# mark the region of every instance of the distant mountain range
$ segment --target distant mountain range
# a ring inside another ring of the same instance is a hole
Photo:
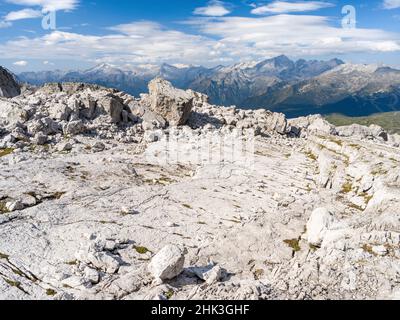
[[[136,96],[147,91],[147,85],[150,80],[158,76],[170,81],[177,87],[194,90],[207,94],[210,98],[211,103],[221,105],[234,105],[246,108],[266,108],[273,111],[283,112],[289,117],[294,117],[318,113],[325,114],[338,113],[350,116],[365,116],[379,112],[400,111],[400,71],[387,67],[348,64],[336,58],[328,61],[304,60],[293,61],[284,55],[260,62],[252,62],[236,64],[232,66],[218,66],[214,68],[164,64],[160,66],[148,65],[119,67],[107,64],[102,64],[84,71],[65,72],[61,71],[27,72],[17,75],[20,81],[36,85],[41,85],[47,82],[63,82],[68,81],[93,83],[122,90]]]

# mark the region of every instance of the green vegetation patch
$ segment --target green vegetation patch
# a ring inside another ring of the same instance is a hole
[[[6,206],[6,202],[4,201],[0,201],[0,214],[4,214],[9,212]]]
[[[317,161],[318,157],[314,154],[311,152],[307,152],[305,153],[308,158],[314,161]]]
[[[5,254],[0,252],[0,259],[5,259],[6,261],[9,257],[9,255]]]
[[[0,149],[0,157],[6,156],[12,153],[13,153],[14,149],[10,148],[6,148],[4,149]]]
[[[47,289],[46,292],[47,295],[50,296],[54,296],[58,293],[54,290],[52,289]]]
[[[165,293],[165,298],[166,296],[167,300],[171,300],[174,295],[174,292],[171,288],[169,291]]]
[[[289,240],[284,240],[284,243],[288,245],[289,247],[293,249],[294,252],[299,252],[301,249],[300,244],[300,240],[298,239],[287,239]]]
[[[254,276],[255,280],[259,280],[263,278],[261,277],[263,277],[265,272],[264,271],[263,269],[258,269],[254,271]]]
[[[391,133],[400,133],[400,112],[390,112],[386,113],[380,113],[365,117],[349,117],[342,115],[338,114],[334,114],[326,116],[326,120],[336,126],[345,126],[349,125],[356,124],[367,126],[374,124],[380,126],[386,130]]]
[[[342,194],[347,194],[351,192],[353,188],[353,186],[351,182],[347,182],[342,186],[342,190],[339,192]]]
[[[135,246],[133,247],[136,252],[143,255],[148,253],[150,252],[151,254],[151,251],[147,248],[143,246]]]

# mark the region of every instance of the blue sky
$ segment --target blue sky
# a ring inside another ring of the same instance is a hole
[[[310,1],[260,1],[242,0],[222,1],[152,0],[140,1],[124,0],[114,1],[56,0],[0,0],[0,64],[16,72],[32,70],[69,69],[83,69],[104,62],[123,66],[168,63],[213,66],[220,64],[227,65],[238,62],[263,60],[283,53],[293,58],[324,59],[336,57],[355,63],[377,63],[400,67],[400,0],[346,1],[332,0]],[[346,15],[341,12],[345,5],[354,6],[356,22],[355,28],[342,28],[342,20]],[[43,28],[42,21],[47,22],[51,12],[55,12],[55,28]]]

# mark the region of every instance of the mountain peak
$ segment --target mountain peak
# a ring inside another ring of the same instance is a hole
[[[101,63],[85,71],[86,73],[101,72],[119,71],[121,70],[118,67],[118,66],[107,63]]]
[[[268,59],[267,59],[261,62],[256,66],[258,69],[262,69],[267,68],[267,69],[284,68],[289,68],[293,67],[294,63],[293,61],[289,59],[286,55],[281,55],[276,57]]]

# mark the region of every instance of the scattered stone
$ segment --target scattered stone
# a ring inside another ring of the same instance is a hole
[[[62,284],[64,288],[79,288],[84,286],[86,282],[84,278],[76,276],[71,276],[61,281],[61,285]]]
[[[89,282],[93,284],[95,284],[99,283],[100,279],[100,276],[98,271],[89,267],[86,267],[84,271],[85,279]]]
[[[5,206],[8,212],[11,212],[23,210],[25,208],[23,203],[19,200],[15,201],[13,201],[7,202]]]
[[[209,285],[211,285],[215,283],[220,281],[223,277],[223,270],[220,266],[216,265],[209,265],[211,266],[203,267],[197,267],[189,268],[189,271],[194,273],[198,278],[204,281]]]
[[[164,248],[152,258],[151,262],[148,267],[149,272],[153,275],[154,278],[162,280],[171,280],[178,276],[183,272],[183,268],[185,260],[185,256],[183,251],[179,247],[175,245],[169,245]]]
[[[66,152],[71,151],[73,147],[71,143],[67,142],[63,143],[59,143],[61,144],[57,145],[57,150],[60,152]]]
[[[95,152],[100,152],[104,151],[106,147],[105,147],[104,143],[100,142],[95,142],[92,146],[92,150]]]
[[[42,133],[43,132],[37,132],[32,140],[33,143],[37,145],[44,145],[46,144],[48,140],[48,136]]]
[[[388,250],[385,246],[381,245],[382,246],[373,246],[372,248],[372,252],[379,256],[384,256],[388,254]]]
[[[75,121],[71,121],[66,124],[63,128],[63,131],[65,135],[77,135],[84,132],[86,129],[84,124],[81,120],[77,120]]]

